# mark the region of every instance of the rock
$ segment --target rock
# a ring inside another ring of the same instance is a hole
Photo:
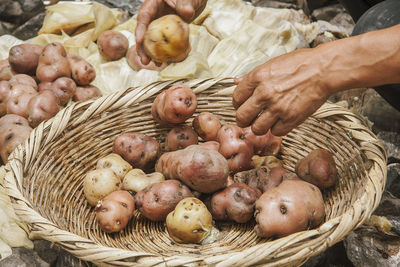
[[[17,25],[21,25],[39,13],[44,11],[44,5],[42,0],[20,0],[16,1],[8,0],[0,0],[0,6],[5,7],[0,10],[0,16],[2,20],[13,23]]]
[[[324,32],[323,34],[319,34],[312,42],[310,46],[313,47],[315,47],[321,44],[332,41],[339,39],[329,32]]]
[[[0,22],[0,36],[3,35],[12,33],[10,32],[16,27],[12,24],[7,22]]]
[[[351,36],[353,30],[355,25],[355,23],[349,13],[345,12],[340,12],[342,13],[338,13],[333,19],[329,20],[329,21],[331,24],[336,26],[343,30],[348,36]]]
[[[326,6],[313,10],[310,16],[316,20],[322,20],[329,21],[333,19],[334,17],[340,13],[343,13],[345,10],[343,6],[339,4],[334,4],[336,5],[332,5]]]
[[[45,16],[45,12],[42,12],[29,20],[25,23],[17,28],[12,32],[12,35],[22,40],[26,40],[35,37],[42,26],[43,24],[43,20]]]
[[[387,175],[388,185],[388,191],[398,198],[400,198],[400,163],[395,163],[388,165]],[[390,183],[389,181],[390,179]]]
[[[301,266],[303,267],[317,267],[321,266],[326,267],[352,267],[353,265],[348,259],[346,253],[343,242],[340,242],[332,246],[322,253],[316,256],[310,258],[306,263]]]
[[[277,1],[259,0],[253,0],[251,1],[254,6],[264,7],[275,8],[291,8],[296,9],[299,7],[293,2],[297,2],[295,1],[290,1],[286,2],[282,1]]]
[[[377,135],[377,136],[383,143],[387,151],[388,157],[388,162],[390,163],[395,162],[399,162],[400,164],[400,133],[398,132],[394,132],[380,131]]]
[[[128,12],[130,16],[136,15],[141,6],[143,1],[122,0],[99,0],[101,1],[97,1],[109,7],[114,8],[118,8],[123,11],[127,11]]]
[[[12,255],[0,261],[0,267],[9,267],[13,266],[18,267],[50,267],[50,264],[41,259],[35,251],[24,248],[12,248]]]

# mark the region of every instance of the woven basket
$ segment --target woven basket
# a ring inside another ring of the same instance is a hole
[[[196,112],[209,111],[222,117],[225,122],[235,122],[235,114],[230,97],[235,86],[231,78],[201,80],[180,80],[157,82],[144,87],[131,88],[103,97],[98,100],[72,104],[60,112],[52,119],[41,124],[33,130],[28,140],[13,152],[9,161],[4,185],[11,198],[17,215],[31,226],[31,237],[45,239],[56,243],[79,258],[103,266],[239,266],[299,266],[312,256],[320,253],[343,238],[367,219],[379,203],[386,179],[386,154],[382,145],[371,131],[364,125],[362,120],[351,112],[337,105],[325,104],[305,122],[284,137],[282,155],[285,168],[293,171],[297,160],[307,155],[314,148],[325,148],[333,153],[338,166],[339,180],[336,187],[323,192],[325,202],[326,220],[319,228],[296,233],[280,239],[260,239],[253,233],[254,221],[246,224],[224,223],[217,224],[222,229],[221,238],[214,243],[206,245],[176,244],[169,237],[163,222],[154,223],[144,218],[136,211],[127,228],[116,234],[106,234],[99,229],[92,209],[87,203],[83,194],[82,183],[85,173],[95,168],[96,160],[112,151],[113,137],[125,131],[140,131],[154,137],[163,142],[168,129],[160,127],[151,117],[151,105],[156,95],[174,83],[183,82],[191,86],[198,97],[198,107]]]

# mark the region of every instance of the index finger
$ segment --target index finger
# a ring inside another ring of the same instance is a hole
[[[232,95],[232,102],[235,109],[238,109],[253,93],[258,84],[258,82],[251,78],[251,74],[250,73],[242,77],[241,77],[236,88],[235,89]]]

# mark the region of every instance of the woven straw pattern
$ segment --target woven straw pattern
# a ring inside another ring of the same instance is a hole
[[[159,126],[151,117],[151,105],[156,95],[174,83],[184,82],[192,87],[198,98],[198,107],[196,112],[209,111],[219,115],[226,122],[235,122],[235,114],[230,97],[235,86],[231,78],[200,80],[177,80],[157,82],[146,86],[126,89],[93,101],[72,104],[60,112],[52,119],[41,124],[33,130],[29,139],[15,150],[9,161],[4,185],[13,202],[17,215],[31,226],[31,238],[41,238],[55,242],[81,259],[94,262],[99,265],[136,266],[248,266],[252,265],[269,266],[293,266],[302,264],[310,257],[319,253],[338,242],[367,219],[379,203],[386,179],[386,153],[381,143],[356,115],[337,105],[325,104],[304,123],[284,137],[282,155],[285,168],[293,171],[296,161],[305,156],[314,148],[325,148],[332,152],[338,165],[339,181],[336,187],[323,192],[326,211],[326,221],[319,228],[294,234],[277,240],[257,238],[253,230],[254,223],[243,224],[225,223],[219,224],[222,230],[222,238],[210,245],[176,244],[170,239],[163,222],[156,223],[146,220],[136,211],[129,225],[120,233],[109,235],[99,230],[93,212],[86,202],[82,189],[82,183],[85,173],[94,168],[97,159],[111,153],[113,137],[125,131],[140,131],[163,141],[168,129]]]

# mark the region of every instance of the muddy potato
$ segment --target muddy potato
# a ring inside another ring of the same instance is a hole
[[[212,216],[205,205],[202,201],[193,197],[185,198],[178,203],[173,211],[169,213],[166,219],[166,223],[168,232],[170,236],[175,242],[180,243],[201,243],[210,233],[213,227],[212,220]]]
[[[94,67],[88,62],[83,58],[81,56],[72,54],[68,54],[67,57],[68,60],[70,65],[72,78],[78,86],[79,85],[88,85],[95,79],[96,75],[96,73]]]
[[[137,55],[136,45],[134,45],[129,48],[126,55],[127,62],[128,64],[133,70],[138,71],[142,69],[144,69],[160,71],[166,67],[167,65],[166,63],[162,63],[157,65],[154,61],[150,61],[150,63],[146,65],[143,64],[138,54]]]
[[[32,129],[31,127],[24,125],[15,124],[11,123],[5,123],[3,120],[3,126],[0,126],[0,155],[3,163],[7,163],[8,157],[11,152],[20,144],[24,142],[29,136]]]
[[[171,14],[172,15],[167,15],[152,21],[149,25],[144,38],[143,46],[146,53],[154,62],[179,62],[184,60],[190,52],[191,48],[189,40],[189,25],[182,20],[179,16]]]
[[[184,126],[179,126],[172,128],[169,132],[166,137],[165,144],[165,150],[168,151],[173,151],[177,150],[182,149],[190,145],[198,144],[198,137],[197,133],[193,130],[193,128],[186,126],[182,125]]]
[[[129,192],[121,190],[117,190],[119,191],[114,191],[107,195],[106,197],[99,201],[95,208],[96,218],[102,230],[108,233],[118,232],[125,228],[131,218],[132,218],[135,207],[134,200],[133,196]]]
[[[77,86],[75,92],[75,93],[73,96],[73,100],[77,102],[80,101],[86,101],[88,100],[97,98],[102,96],[102,94],[100,90],[95,86],[91,85],[87,85],[89,86]]]
[[[92,206],[97,206],[98,201],[102,199],[112,192],[119,190],[121,187],[121,181],[111,169],[97,169],[88,172],[85,176],[83,183],[83,188],[84,194],[88,202]]]
[[[34,128],[38,126],[42,121],[47,120],[55,116],[61,108],[59,104],[59,100],[52,90],[45,90],[36,95],[29,100],[27,107],[28,120],[30,125]]]
[[[130,171],[124,176],[122,184],[122,189],[125,190],[129,191],[136,192],[136,193],[143,190],[150,185],[164,181],[165,179],[162,173],[156,172],[152,172],[154,173],[147,174],[140,169],[133,169]]]
[[[30,86],[36,90],[38,90],[38,86],[34,78],[28,75],[24,74],[15,74],[9,81],[9,82],[11,85],[12,86],[16,84],[23,84],[29,86]]]
[[[32,87],[27,85],[21,84],[16,84],[13,86],[11,86],[11,90],[8,96],[7,101],[7,113],[9,113],[19,115],[26,118],[28,117],[28,104],[31,99],[37,95],[38,95],[38,92]]]
[[[43,51],[43,47],[39,45],[26,43],[22,44],[16,45],[10,48],[8,60],[10,65],[15,72],[25,74],[31,75],[35,75],[39,60],[39,58]]]
[[[194,118],[192,122],[192,125],[194,129],[201,138],[206,141],[216,141],[217,139],[218,130],[220,129],[222,125],[218,117],[215,115],[209,112],[202,112]]]
[[[109,168],[122,180],[127,173],[132,170],[132,166],[119,155],[115,153],[111,153],[106,156],[101,158],[97,161],[96,168],[97,169]]]
[[[51,82],[55,80],[60,77],[71,77],[71,69],[67,58],[67,54],[65,49],[62,44],[57,42],[53,42],[44,47],[42,54],[40,55],[38,65],[36,71],[36,75],[37,79],[41,82]]]
[[[97,40],[98,49],[100,54],[103,58],[103,59],[107,61],[111,61],[118,60],[125,56],[129,46],[129,42],[127,38],[121,33],[117,31],[111,30],[106,30],[101,34]]]

